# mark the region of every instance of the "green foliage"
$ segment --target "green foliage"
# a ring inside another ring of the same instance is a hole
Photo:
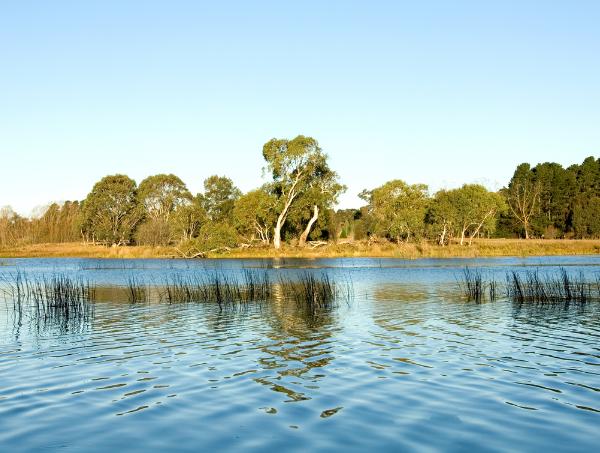
[[[204,181],[204,193],[201,198],[203,206],[209,220],[213,222],[233,222],[233,209],[236,201],[241,195],[241,191],[234,185],[232,180],[224,176],[212,175]]]
[[[191,244],[200,251],[206,252],[226,248],[232,248],[238,245],[239,241],[237,233],[234,227],[228,224],[207,222],[201,227],[197,237],[191,240]]]
[[[580,164],[564,168],[558,163],[544,162],[533,167],[526,163],[518,165],[508,185],[496,194],[477,184],[468,184],[456,189],[439,191],[432,197],[428,197],[427,186],[420,184],[411,185],[399,180],[390,181],[373,190],[360,193],[367,205],[355,210],[332,211],[344,189],[316,140],[311,137],[299,136],[291,140],[274,138],[263,146],[263,156],[272,182],[244,195],[226,176],[211,176],[204,181],[204,192],[193,197],[180,178],[172,174],[159,174],[144,179],[139,186],[125,175],[106,176],[96,184],[83,202],[52,203],[32,218],[21,217],[8,207],[0,208],[0,247],[46,242],[70,242],[83,238],[108,244],[130,244],[134,238],[137,244],[154,245],[180,244],[205,251],[257,240],[268,244],[272,239],[277,247],[282,237],[300,244],[307,239],[365,239],[374,234],[399,242],[424,236],[445,245],[452,239],[469,240],[477,236],[567,238],[600,238],[600,160],[590,156]]]
[[[123,174],[103,177],[94,187],[84,202],[82,212],[82,227],[85,234],[92,240],[106,242],[110,244],[124,245],[130,243],[135,228],[141,220],[143,213],[137,201],[136,182]]]
[[[275,206],[277,202],[275,195],[269,189],[269,187],[263,187],[251,191],[241,196],[235,203],[233,211],[233,215],[235,227],[239,234],[248,241],[258,239],[265,244],[270,242],[272,230],[276,220]]]
[[[141,182],[137,191],[138,200],[144,209],[144,213],[147,218],[155,219],[159,218],[165,221],[168,221],[173,212],[179,207],[188,203],[192,197],[186,186],[180,178],[172,174],[159,174],[146,178]]]
[[[346,188],[338,182],[338,175],[330,169],[326,156],[314,138],[300,135],[291,140],[283,139],[272,139],[263,146],[263,156],[267,164],[267,170],[271,173],[273,180],[272,188],[278,202],[276,208],[277,218],[274,230],[274,244],[277,249],[280,245],[280,238],[282,229],[289,217],[294,220],[287,228],[287,233],[303,231],[300,240],[301,244],[306,239],[320,211],[332,208],[341,192]]]
[[[333,230],[335,237],[339,237],[340,239],[355,238],[355,229],[358,221],[361,217],[361,211],[356,209],[345,209],[343,210],[339,210],[334,213],[333,221],[334,225]]]
[[[574,203],[573,214],[573,229],[574,233],[577,238],[600,238],[600,197],[592,197],[578,196]]]
[[[138,244],[145,245],[167,245],[176,239],[178,240],[185,237],[185,233],[178,228],[176,210],[187,208],[192,202],[192,196],[181,179],[172,174],[159,174],[144,179],[138,187],[137,194],[138,203],[143,211],[144,220],[139,226],[135,237]]]
[[[428,199],[427,186],[423,184],[410,185],[400,180],[393,180],[371,191],[363,191],[360,196],[368,202],[368,211],[374,220],[374,234],[394,239],[398,242],[421,236],[424,231],[425,215],[429,200]]]
[[[533,236],[542,237],[566,237],[573,236],[581,238],[597,236],[594,213],[596,203],[595,199],[600,197],[600,161],[592,157],[588,157],[579,165],[573,165],[566,169],[556,163],[542,163],[532,168],[529,164],[522,164],[518,166],[507,188],[502,191],[509,205],[512,222],[508,218],[503,219],[502,226],[506,236],[510,232],[527,237]]]
[[[185,241],[193,238],[197,236],[201,227],[207,220],[207,216],[204,209],[201,196],[191,197],[189,201],[177,207],[170,219],[170,224],[173,234],[182,241]]]
[[[451,190],[441,190],[436,193],[428,211],[427,220],[429,227],[442,246],[454,237],[460,237],[461,245],[468,236],[470,242],[472,238],[483,233],[492,234],[496,227],[497,216],[507,210],[506,205],[503,197],[499,194],[489,191],[481,185],[475,184],[466,184],[459,188]]]

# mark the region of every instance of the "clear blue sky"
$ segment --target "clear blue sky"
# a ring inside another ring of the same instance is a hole
[[[212,174],[226,174],[244,191],[261,184],[262,146],[266,140],[303,134],[316,137],[350,191],[342,198],[341,207],[358,206],[357,192],[395,178],[426,183],[434,190],[479,181],[494,189],[506,184],[518,162],[556,161],[564,165],[582,161],[587,155],[600,155],[600,1],[309,1],[296,2],[278,1],[40,1],[1,2],[0,12],[0,205],[10,204],[22,214],[49,201],[84,198],[96,180],[107,174],[126,173],[138,181],[151,174],[172,172],[180,176],[194,193],[201,190],[203,179]]]

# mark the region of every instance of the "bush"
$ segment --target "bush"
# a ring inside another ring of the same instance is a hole
[[[161,246],[169,245],[171,241],[171,228],[167,223],[159,219],[154,220],[148,220],[139,226],[135,235],[135,240],[138,245]]]
[[[198,237],[183,242],[178,248],[185,254],[192,251],[199,252],[204,252],[227,247],[232,248],[238,246],[238,236],[234,227],[226,224],[209,222],[201,226]]]

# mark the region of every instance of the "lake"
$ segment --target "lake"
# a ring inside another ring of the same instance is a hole
[[[426,451],[593,451],[600,444],[600,304],[517,304],[501,294],[495,301],[467,302],[458,288],[465,265],[503,283],[507,271],[535,269],[552,275],[562,268],[594,281],[600,276],[600,256],[570,257],[421,260],[365,259],[195,260],[0,259],[4,284],[18,271],[34,279],[58,273],[84,278],[108,290],[94,303],[93,315],[69,320],[36,321],[32,316],[16,316],[10,295],[0,301],[0,451],[60,450],[66,451],[153,450],[186,451],[208,450],[385,451],[419,450]],[[331,308],[312,313],[284,300],[274,303],[248,303],[234,309],[223,309],[212,303],[167,303],[158,298],[130,304],[117,289],[133,279],[158,287],[173,276],[222,274],[234,277],[252,268],[276,278],[317,274],[352,287],[351,297],[341,299]]]

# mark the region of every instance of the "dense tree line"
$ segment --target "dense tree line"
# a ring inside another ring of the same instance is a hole
[[[205,180],[203,193],[192,194],[180,178],[172,174],[151,175],[138,184],[126,175],[109,175],[97,182],[84,201],[49,205],[41,215],[30,219],[21,217],[8,207],[0,208],[0,247],[30,243],[53,243],[82,241],[111,245],[128,245],[175,246],[184,254],[252,244],[271,245],[278,249],[284,241],[304,246],[308,240],[388,240],[398,243],[423,240],[434,241],[443,247],[453,241],[468,246],[478,237],[600,238],[600,159],[588,158],[581,164],[565,168],[555,163],[542,163],[533,167],[525,163],[518,166],[507,186],[495,193],[478,184],[466,184],[458,188],[430,193],[426,185],[394,180],[360,194],[366,205],[358,209],[334,210],[339,196],[345,189],[316,140],[310,137],[300,136],[293,139],[272,139],[263,146],[265,169],[272,178],[267,184],[243,194],[228,177],[213,175]]]
[[[523,237],[541,237],[552,238],[556,237],[593,238],[600,237],[600,160],[589,156],[579,165],[572,165],[565,169],[559,164],[546,162],[532,167],[525,163],[518,166],[508,186],[501,191],[509,207],[509,212],[500,219],[500,230],[503,235],[517,235]]]

